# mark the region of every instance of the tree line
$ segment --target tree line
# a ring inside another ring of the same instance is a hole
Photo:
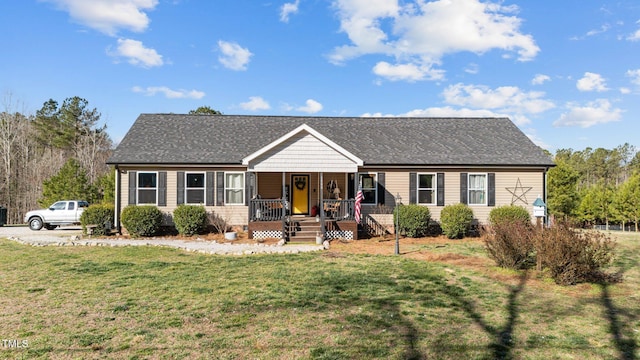
[[[7,208],[7,223],[12,224],[22,223],[24,213],[39,207],[46,207],[58,200],[70,197],[87,200],[91,202],[109,201],[113,199],[114,185],[114,174],[105,163],[112,151],[113,143],[106,131],[106,125],[99,126],[101,115],[95,108],[91,108],[87,100],[76,96],[65,99],[61,104],[52,99],[48,100],[34,114],[18,108],[18,103],[12,99],[11,95],[5,95],[0,110],[0,198],[0,205]]]
[[[35,208],[48,206],[56,201],[67,198],[83,199],[91,203],[102,202],[114,202],[115,172],[105,164],[113,149],[113,143],[106,131],[106,125],[99,126],[101,114],[84,99],[76,96],[65,99],[61,104],[52,99],[48,100],[33,114],[17,108],[17,104],[8,94],[3,100],[0,117],[0,205],[8,209],[7,223],[12,224],[22,223],[24,213]],[[557,166],[548,171],[548,212],[556,218],[568,219],[579,222],[586,226],[596,224],[631,224],[636,232],[640,226],[640,151],[627,143],[613,149],[587,148],[583,150],[559,149],[553,157]],[[188,114],[221,115],[220,111],[202,105]]]
[[[638,231],[640,219],[640,152],[633,146],[626,143],[613,149],[596,148],[588,148],[578,151],[571,149],[558,149],[554,158],[556,166],[548,171],[548,204],[549,213],[557,218],[568,219],[586,226],[598,224],[604,225],[608,228],[611,223],[631,227],[634,231]]]

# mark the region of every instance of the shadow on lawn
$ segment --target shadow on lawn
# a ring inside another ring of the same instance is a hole
[[[529,275],[526,271],[521,274],[518,285],[511,287],[508,297],[508,302],[507,306],[508,316],[506,323],[501,328],[491,325],[483,319],[481,313],[477,311],[474,303],[462,297],[453,287],[449,285],[444,289],[447,294],[456,301],[472,320],[482,328],[494,341],[488,347],[492,353],[491,359],[511,359],[514,344],[513,337],[513,331],[518,316],[517,297],[522,292]]]
[[[609,285],[605,283],[606,284],[600,284],[601,290],[601,299],[605,312],[606,319],[609,323],[609,333],[613,336],[613,340],[622,360],[635,360],[636,358],[635,353],[637,349],[637,345],[632,335],[624,336],[623,332],[624,324],[626,323],[630,323],[630,321],[624,323],[620,321],[619,315],[622,315],[628,318],[633,318],[634,316],[627,312],[616,308],[609,294]]]
[[[609,324],[609,333],[613,336],[613,341],[619,353],[619,359],[624,360],[637,360],[636,353],[638,346],[630,329],[624,325],[633,324],[638,317],[627,310],[616,308],[610,295],[609,289],[610,284],[605,281],[599,284],[601,292],[600,300],[604,309],[604,315]],[[622,279],[623,275],[626,270],[636,268],[640,265],[636,259],[623,264],[621,270],[616,274],[616,278]],[[621,317],[626,318],[622,322]],[[627,335],[624,334],[626,329]]]

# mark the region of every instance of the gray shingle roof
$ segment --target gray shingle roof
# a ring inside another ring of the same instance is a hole
[[[219,115],[141,114],[114,152],[108,163],[113,164],[240,164],[243,158],[266,146],[301,125],[306,124],[363,160],[365,165],[465,165],[528,166],[532,165],[553,166],[552,160],[507,118],[375,118],[264,116]]]

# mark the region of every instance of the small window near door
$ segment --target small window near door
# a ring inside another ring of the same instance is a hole
[[[363,199],[362,204],[366,204],[377,205],[377,185],[376,181],[375,174],[360,174],[360,183],[362,187],[363,195]]]
[[[230,205],[244,205],[244,190],[245,186],[244,181],[244,173],[234,173],[226,172],[225,175],[225,204]]]

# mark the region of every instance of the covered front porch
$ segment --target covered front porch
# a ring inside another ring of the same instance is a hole
[[[248,230],[250,238],[283,238],[287,240],[315,240],[317,235],[327,239],[341,238],[358,239],[358,225],[355,218],[355,200],[357,173],[364,162],[305,123],[242,160],[249,173],[247,183],[249,191],[248,214]]]
[[[283,238],[289,241],[315,241],[317,236],[327,239],[358,239],[358,225],[355,218],[355,193],[354,184],[356,173],[284,173],[250,173],[250,183],[254,181],[253,197],[249,200],[248,213],[248,233],[250,238]]]

